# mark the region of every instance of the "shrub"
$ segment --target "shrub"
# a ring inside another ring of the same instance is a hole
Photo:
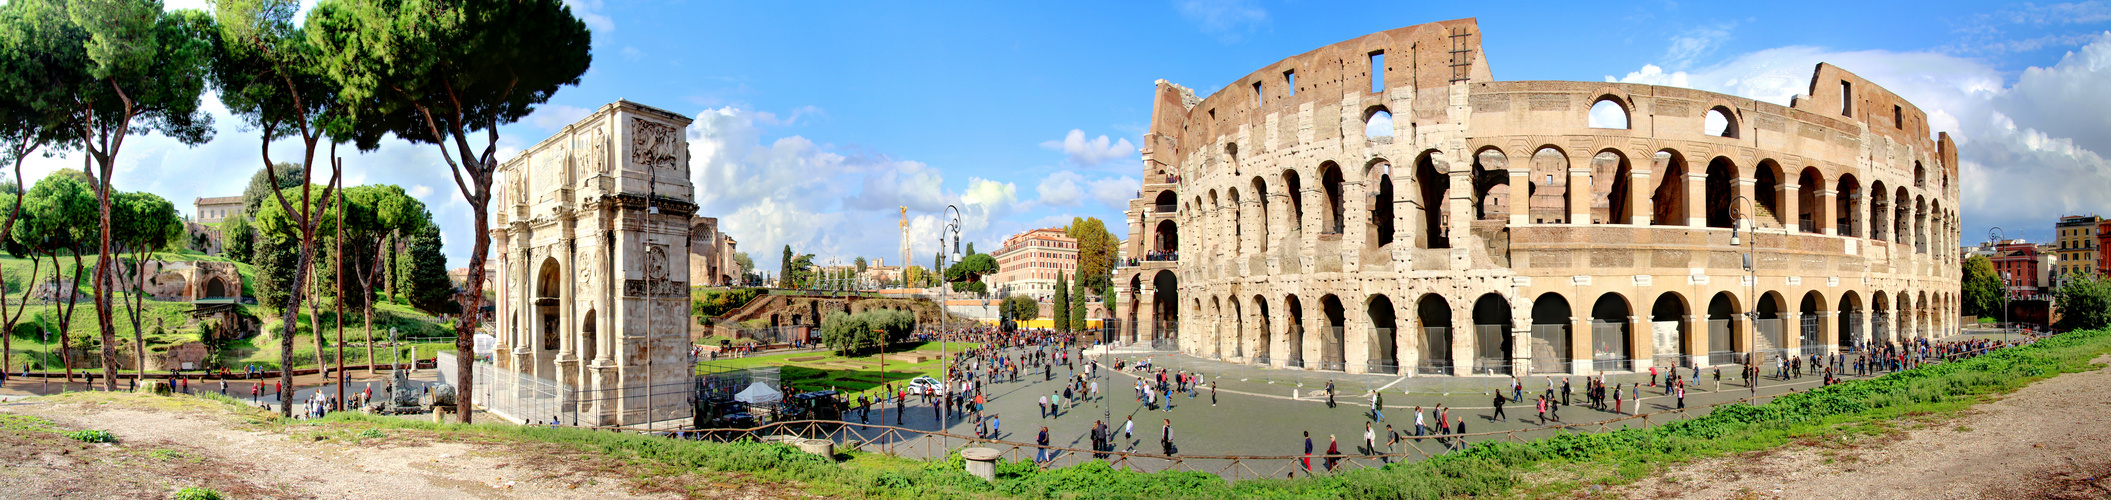
[[[176,492],[172,497],[173,500],[220,500],[224,498],[219,492],[211,489],[196,487],[184,487]]]
[[[116,442],[114,435],[107,431],[103,430],[83,430],[64,433],[69,438],[88,443],[112,443]]]

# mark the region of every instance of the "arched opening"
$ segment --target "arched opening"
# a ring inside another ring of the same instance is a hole
[[[1152,340],[1156,342],[1161,341],[1171,341],[1166,345],[1177,346],[1179,338],[1179,323],[1180,315],[1178,281],[1176,274],[1169,270],[1161,270],[1154,275],[1152,282],[1153,312]]]
[[[1914,196],[1913,242],[1916,253],[1927,254],[1928,232],[1928,205],[1923,196]],[[2093,234],[2094,230],[2089,232]]]
[[[228,290],[229,288],[224,280],[220,276],[215,276],[208,280],[204,289],[204,297],[214,299],[225,298],[229,296]],[[181,280],[180,276],[176,279]]]
[[[1158,193],[1154,202],[1154,210],[1159,213],[1172,214],[1176,212],[1178,203],[1176,193],[1172,190],[1166,190]]]
[[[1737,339],[1741,332],[1736,317],[1743,313],[1736,298],[1727,292],[1719,292],[1711,298],[1707,313],[1708,331],[1708,365],[1733,364],[1738,362],[1733,346],[1743,341]]]
[[[1842,174],[1836,184],[1836,207],[1834,219],[1837,229],[1835,234],[1845,237],[1863,237],[1861,224],[1856,221],[1860,215],[1856,205],[1864,195],[1859,182],[1857,178],[1851,174]]]
[[[1302,220],[1303,209],[1301,187],[1299,175],[1294,170],[1286,170],[1282,175],[1285,194],[1290,202],[1289,210],[1286,215],[1289,219],[1289,227],[1295,232],[1303,231]]]
[[[1736,184],[1738,173],[1736,166],[1727,158],[1717,157],[1710,162],[1705,173],[1705,213],[1708,227],[1733,228],[1736,223],[1732,216],[1732,205],[1737,195]]]
[[[1729,138],[1737,138],[1739,130],[1734,113],[1728,107],[1718,106],[1709,110],[1704,117],[1703,124],[1703,131],[1705,135]]]
[[[1754,195],[1758,213],[1746,215],[1754,221],[1754,227],[1763,227],[1774,229],[1785,227],[1785,215],[1781,209],[1780,193],[1782,173],[1778,164],[1772,160],[1764,160],[1758,164],[1755,173]]]
[[[1686,167],[1682,157],[1673,152],[1661,151],[1653,154],[1653,163],[1657,166],[1658,184],[1652,196],[1652,225],[1683,226],[1689,224],[1686,206]]]
[[[1656,344],[1655,366],[1694,366],[1695,359],[1706,354],[1705,350],[1691,341],[1693,332],[1689,331],[1685,318],[1688,314],[1686,303],[1676,292],[1667,292],[1660,295],[1652,306],[1651,315],[1652,338]]]
[[[1824,353],[1827,346],[1821,331],[1822,319],[1819,312],[1827,310],[1824,299],[1817,291],[1811,291],[1806,293],[1799,306],[1799,337],[1800,355],[1812,355]]]
[[[1367,139],[1389,138],[1394,136],[1394,126],[1392,114],[1383,106],[1375,106],[1365,113],[1366,126],[1364,132]]]
[[[1513,373],[1512,366],[1513,361],[1512,314],[1508,300],[1499,294],[1487,293],[1476,300],[1472,313],[1477,350],[1472,373],[1492,375]]]
[[[1321,342],[1321,370],[1334,371],[1345,371],[1345,312],[1343,304],[1337,296],[1330,294],[1322,297],[1322,310],[1326,323]]]
[[[1373,295],[1366,307],[1367,318],[1370,325],[1369,338],[1367,344],[1371,348],[1368,354],[1369,366],[1365,369],[1370,373],[1395,374],[1399,372],[1396,316],[1394,307],[1389,298],[1384,295]]]
[[[1633,369],[1632,358],[1633,354],[1630,339],[1631,309],[1627,299],[1616,293],[1607,293],[1600,296],[1592,307],[1592,358],[1594,371],[1629,371]]]
[[[1242,313],[1242,303],[1237,297],[1233,296],[1225,299],[1230,309],[1229,321],[1231,327],[1230,334],[1226,340],[1232,344],[1232,356],[1238,358],[1244,358],[1246,354],[1246,341],[1245,337],[1247,319]]]
[[[1632,223],[1631,208],[1631,168],[1626,158],[1617,152],[1608,150],[1594,156],[1592,164],[1592,188],[1591,216],[1593,224],[1628,224]]]
[[[1819,203],[1818,192],[1824,189],[1825,183],[1819,171],[1814,167],[1806,167],[1800,174],[1798,182],[1798,210],[1797,219],[1800,231],[1804,233],[1822,233],[1821,224],[1833,222],[1823,215],[1828,208]]]
[[[1568,218],[1568,197],[1570,192],[1567,156],[1556,148],[1546,147],[1534,152],[1530,172],[1529,203],[1528,220],[1536,224],[1561,224]]]
[[[560,268],[555,258],[545,259],[538,274],[535,303],[541,319],[541,328],[542,350],[557,350],[561,344],[559,314],[559,298],[563,289]]]
[[[1322,193],[1325,210],[1325,218],[1322,222],[1322,234],[1341,234],[1344,230],[1345,219],[1344,215],[1343,186],[1344,182],[1343,175],[1339,166],[1332,162],[1325,162],[1319,167],[1322,184]]]
[[[1534,301],[1532,311],[1532,349],[1531,373],[1566,373],[1571,371],[1572,358],[1570,345],[1572,317],[1571,309],[1567,301],[1559,294],[1550,292],[1540,296]]]
[[[1920,161],[1914,161],[1914,189],[1924,189],[1926,185],[1926,169]]]
[[[1154,261],[1178,261],[1178,229],[1175,221],[1168,219],[1159,222],[1154,229],[1152,252],[1146,256],[1145,260]]]
[[[1894,207],[1892,242],[1900,244],[1911,244],[1912,240],[1910,237],[1913,205],[1911,196],[1904,186],[1895,187],[1895,195],[1892,199]]]
[[[1425,153],[1417,159],[1416,181],[1421,195],[1417,209],[1420,213],[1423,226],[1423,232],[1419,248],[1450,248],[1448,230],[1443,213],[1444,198],[1450,182],[1447,174],[1440,171],[1435,164],[1431,153]]]
[[[1205,340],[1208,342],[1210,353],[1213,358],[1221,358],[1222,354],[1224,319],[1221,298],[1210,297],[1207,321],[1209,326],[1209,330]]]
[[[1611,96],[1606,96],[1601,98],[1592,105],[1588,114],[1588,124],[1589,128],[1612,129],[1630,129],[1629,115],[1623,103]]]
[[[1264,254],[1269,251],[1270,201],[1266,184],[1263,178],[1256,175],[1252,180],[1252,193],[1259,207],[1256,237],[1258,241],[1258,251]]]
[[[1740,351],[1750,351],[1763,354],[1758,360],[1771,360],[1782,353],[1783,347],[1787,345],[1785,341],[1785,327],[1782,323],[1780,314],[1785,304],[1778,292],[1769,291],[1762,294],[1756,306],[1754,346],[1737,345],[1733,341],[1733,349]]]
[[[1233,256],[1237,256],[1244,252],[1244,227],[1246,223],[1242,215],[1241,194],[1236,188],[1227,188],[1227,207],[1230,213],[1226,220],[1231,236],[1228,253]]]
[[[1288,322],[1286,330],[1286,347],[1288,351],[1285,355],[1287,359],[1286,366],[1297,368],[1305,368],[1304,357],[1304,333],[1302,307],[1298,297],[1293,294],[1285,297],[1285,306]]]
[[[1888,241],[1887,234],[1890,228],[1889,217],[1890,210],[1889,195],[1882,181],[1872,181],[1871,186],[1871,200],[1869,214],[1870,239],[1881,241]]]
[[[1142,327],[1138,322],[1140,314],[1139,310],[1145,305],[1141,303],[1142,292],[1141,279],[1141,273],[1131,275],[1127,293],[1128,299],[1127,307],[1128,313],[1123,325],[1125,341],[1132,343],[1137,342]]]
[[[1869,338],[1864,328],[1867,319],[1864,314],[1858,295],[1853,291],[1848,291],[1843,293],[1840,300],[1837,320],[1836,337],[1843,350],[1862,351],[1866,349]]]
[[[1394,240],[1394,189],[1390,176],[1390,165],[1380,160],[1367,167],[1371,174],[1377,175],[1369,206],[1369,216],[1367,222],[1369,249],[1375,249],[1391,244]]]
[[[587,360],[603,359],[602,355],[597,351],[597,330],[596,311],[589,310],[585,315],[581,325],[581,331],[579,344],[582,359]]]
[[[1932,310],[1929,304],[1927,292],[1921,290],[1917,295],[1915,306],[1916,317],[1914,319],[1916,338],[1926,338],[1930,336],[1932,321]]]
[[[1424,294],[1417,304],[1417,316],[1422,332],[1423,347],[1419,361],[1423,374],[1453,375],[1451,328],[1451,311],[1446,301],[1439,294]]]
[[[1272,318],[1269,312],[1268,305],[1264,297],[1256,295],[1252,297],[1252,310],[1255,317],[1256,338],[1253,347],[1253,359],[1256,364],[1267,365],[1272,362],[1273,352]]]
[[[1508,203],[1510,187],[1506,156],[1497,148],[1489,147],[1480,151],[1475,155],[1470,174],[1473,180],[1473,212],[1476,220],[1506,220],[1510,208]]]

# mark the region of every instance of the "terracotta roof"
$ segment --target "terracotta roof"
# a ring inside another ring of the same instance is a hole
[[[229,196],[225,197],[203,197],[197,198],[195,204],[201,205],[214,204],[225,204],[240,203],[243,199],[239,196]]]

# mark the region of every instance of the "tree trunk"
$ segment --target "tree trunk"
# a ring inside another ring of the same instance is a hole
[[[472,251],[468,264],[467,286],[463,296],[457,298],[463,306],[463,313],[458,320],[456,344],[458,360],[457,413],[459,423],[472,423],[473,351],[475,333],[481,311],[485,261],[487,257],[491,241],[488,232],[488,195],[468,198],[474,214],[474,229]],[[470,175],[479,193],[489,193],[490,175]],[[487,164],[483,167],[487,173],[491,170]],[[465,161],[487,161],[483,159],[470,160]]]
[[[344,275],[343,260],[343,219],[344,211],[342,190],[332,193],[331,199],[336,203],[337,224],[335,230],[333,261],[336,291],[335,309],[337,382],[336,401],[337,410],[342,411],[345,398],[345,385],[347,381],[344,371],[344,338],[343,319],[345,298],[343,284]],[[342,175],[341,159],[333,158],[333,177],[341,183]],[[369,356],[369,365],[373,361]]]

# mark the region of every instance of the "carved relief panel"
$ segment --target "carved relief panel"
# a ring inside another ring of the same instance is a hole
[[[681,140],[676,129],[670,125],[638,118],[631,118],[631,162],[638,165],[654,168],[671,168],[676,166]]]

